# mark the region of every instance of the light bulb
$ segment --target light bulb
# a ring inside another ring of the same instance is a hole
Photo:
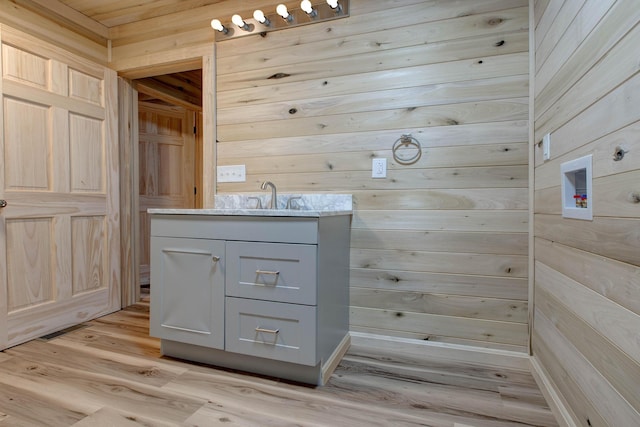
[[[300,7],[305,13],[310,14],[313,12],[313,8],[310,0],[304,0],[300,3]]]
[[[239,27],[243,27],[245,24],[245,23],[241,16],[237,14],[234,14],[232,17],[232,21],[235,25]]]
[[[327,4],[333,9],[339,8],[338,7],[338,0],[326,0]]]
[[[240,15],[236,14],[232,16],[232,22],[237,26],[243,30],[248,31],[250,29],[248,24],[244,21]]]
[[[222,25],[221,21],[217,19],[213,19],[211,22],[211,27],[215,30],[225,33],[227,32],[226,28]]]
[[[289,20],[290,15],[289,15],[288,11],[287,6],[283,4],[279,4],[276,9],[277,14],[281,16],[283,18],[287,20]]]
[[[263,12],[264,11],[257,9],[259,10],[255,10],[253,14],[254,19],[258,22],[265,25],[269,25],[268,21],[269,21],[265,16]]]

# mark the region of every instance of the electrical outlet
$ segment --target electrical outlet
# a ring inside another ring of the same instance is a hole
[[[543,138],[543,145],[542,143],[543,149],[543,160],[549,160],[550,158],[550,142],[551,142],[550,138],[550,134],[545,134]]]
[[[386,158],[375,158],[373,159],[372,160],[372,178],[386,178],[386,171],[387,167]]]
[[[246,182],[246,174],[245,165],[229,165],[225,166],[217,166],[217,182],[223,183],[224,182]]]

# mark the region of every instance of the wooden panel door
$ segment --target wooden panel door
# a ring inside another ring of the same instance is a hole
[[[117,123],[115,116],[116,76],[114,72],[21,32],[2,26],[0,36],[1,48],[0,71],[0,198],[8,203],[0,212],[0,348],[5,348],[116,310],[120,308],[120,290],[118,205],[119,201]]]
[[[150,219],[146,212],[150,208],[195,208],[194,190],[195,168],[195,157],[194,112],[178,106],[169,106],[140,102],[138,107],[139,129],[139,175],[140,259],[140,284],[150,284],[149,275]]]

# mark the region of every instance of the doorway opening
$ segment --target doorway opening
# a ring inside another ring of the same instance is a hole
[[[132,82],[138,93],[137,107],[138,127],[138,186],[137,193],[138,235],[139,241],[137,245],[139,300],[149,301],[150,277],[149,258],[150,220],[147,210],[153,208],[177,209],[202,208],[202,151],[202,69],[186,71],[137,79]]]

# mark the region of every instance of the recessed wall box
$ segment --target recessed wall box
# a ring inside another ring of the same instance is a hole
[[[592,169],[592,154],[570,161],[561,164],[562,217],[586,220],[593,220]]]

